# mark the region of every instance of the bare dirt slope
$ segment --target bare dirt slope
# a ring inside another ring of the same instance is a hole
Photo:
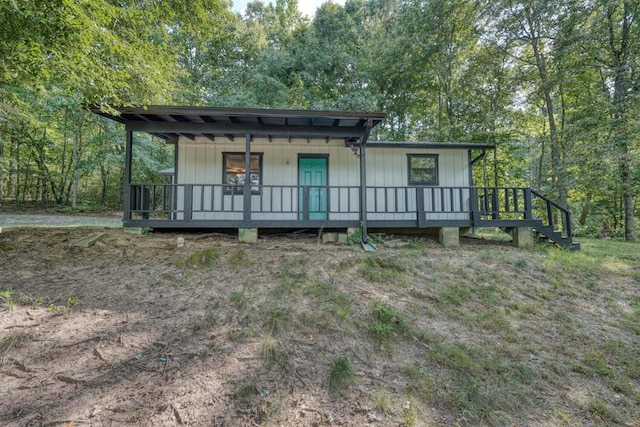
[[[239,425],[547,425],[637,424],[640,420],[638,342],[633,306],[637,300],[638,272],[602,278],[594,271],[590,291],[581,283],[563,285],[547,253],[522,251],[502,244],[464,240],[461,249],[444,249],[431,240],[415,239],[398,249],[380,245],[380,252],[371,254],[347,245],[319,244],[314,236],[295,240],[284,236],[268,236],[255,245],[238,244],[236,237],[220,235],[185,235],[185,247],[178,247],[176,234],[131,235],[121,230],[105,230],[106,235],[90,248],[72,247],[71,242],[96,231],[84,229],[32,229],[0,234],[0,291],[4,291],[0,316],[0,425],[154,425],[232,426]]]

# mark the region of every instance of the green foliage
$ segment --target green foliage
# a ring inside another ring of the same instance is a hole
[[[121,207],[124,136],[119,126],[85,112],[86,105],[114,106],[164,104],[386,111],[389,118],[374,130],[372,139],[489,143],[498,145],[497,153],[485,159],[490,173],[484,174],[478,162],[472,173],[477,184],[531,186],[573,209],[576,232],[582,235],[632,238],[638,203],[633,202],[640,189],[639,158],[640,74],[633,72],[640,56],[636,41],[640,36],[637,7],[630,0],[567,3],[560,9],[553,2],[489,1],[347,1],[344,6],[330,2],[321,5],[311,19],[299,13],[296,1],[250,2],[245,15],[231,14],[227,0],[140,2],[20,0],[0,2],[0,198],[61,204],[93,203]],[[172,145],[158,144],[154,137],[135,134],[133,180],[140,182],[159,182],[157,171],[173,165]],[[348,239],[353,245],[362,238],[356,233]]]
[[[331,394],[336,397],[345,394],[349,388],[355,381],[355,375],[352,362],[348,358],[341,356],[332,360],[329,375],[329,389]]]
[[[347,242],[349,245],[360,244],[362,241],[362,227],[356,227],[353,232],[349,233],[347,237]]]

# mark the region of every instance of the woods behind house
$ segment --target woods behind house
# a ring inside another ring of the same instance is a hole
[[[488,175],[475,180],[480,185],[508,184],[531,186],[572,209],[577,233],[635,238],[636,195],[640,190],[639,152],[640,144],[640,27],[638,2],[628,0],[544,1],[347,0],[344,5],[324,3],[311,18],[300,14],[296,0],[276,0],[273,5],[254,0],[242,14],[232,11],[231,2],[220,0],[115,2],[104,0],[38,2],[25,0],[0,2],[0,201],[119,207],[122,203],[124,134],[118,125],[87,112],[87,105],[118,106],[155,104],[380,111],[390,115],[370,139],[488,143],[498,146],[496,158],[486,159]],[[157,172],[173,165],[173,149],[150,136],[135,141],[135,181],[160,181]]]

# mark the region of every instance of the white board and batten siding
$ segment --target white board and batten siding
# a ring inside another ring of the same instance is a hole
[[[367,218],[371,220],[408,220],[415,219],[416,205],[416,189],[408,185],[408,154],[438,154],[438,185],[433,187],[427,187],[423,190],[426,210],[434,210],[426,213],[426,220],[464,220],[469,218],[469,189],[450,191],[451,187],[470,187],[468,149],[432,149],[385,147],[373,147],[366,150],[367,172],[367,187],[375,187],[369,189],[367,196],[368,213]],[[396,214],[380,213],[375,212],[385,210],[385,199],[388,207],[392,208],[397,205],[397,211],[404,210],[409,212]],[[398,189],[393,191],[380,187],[392,187]],[[378,197],[373,196],[373,191],[377,192]],[[462,194],[462,204],[459,202]]]
[[[329,190],[330,220],[358,220],[359,202],[359,158],[341,142],[324,140],[274,139],[270,142],[265,138],[254,138],[251,148],[252,153],[263,153],[262,164],[262,195],[252,195],[252,219],[275,220],[298,220],[298,214],[291,212],[298,210],[298,190],[291,188],[273,188],[268,186],[298,186],[298,156],[303,155],[326,155],[328,159],[328,186],[333,187],[355,187],[341,189],[333,188]],[[469,187],[469,163],[467,149],[444,149],[440,150],[390,147],[370,147],[366,152],[368,190],[367,195],[368,218],[372,220],[414,220],[416,216],[416,189],[408,186],[408,169],[407,154],[438,154],[439,184],[436,188],[434,211],[451,210],[468,211],[469,198],[466,190],[462,207],[459,201],[460,194],[456,193],[451,202],[449,190],[442,196],[438,192],[438,187]],[[203,137],[197,137],[194,141],[184,138],[179,139],[176,184],[193,184],[193,219],[239,220],[243,218],[243,195],[223,195],[221,187],[211,186],[223,184],[223,152],[243,153],[245,149],[245,138],[238,138],[233,142],[219,137],[213,142]],[[468,213],[427,213],[427,219],[467,219]],[[184,187],[177,187],[178,211],[183,209]],[[430,207],[431,199],[428,188],[425,193],[426,206]],[[440,205],[443,197],[446,205],[444,210]],[[231,210],[233,206],[233,212],[219,212]]]
[[[342,142],[321,140],[291,139],[273,139],[271,143],[265,138],[254,138],[251,147],[251,153],[262,153],[262,195],[251,195],[253,211],[252,219],[267,220],[298,220],[298,190],[293,188],[273,188],[268,186],[298,186],[298,155],[323,155],[328,157],[328,185],[335,187],[359,187],[359,160]],[[223,184],[223,152],[245,153],[245,138],[237,138],[234,142],[218,137],[215,142],[198,136],[195,141],[180,138],[178,147],[177,184]],[[193,219],[228,219],[241,220],[243,216],[243,195],[223,195],[221,187],[205,187],[204,193],[201,187],[195,186],[193,192]],[[352,213],[330,213],[329,220],[358,219],[359,202],[357,189],[345,190],[333,189],[329,191],[329,203],[333,210],[337,210],[338,203],[346,208],[350,193]],[[226,211],[231,209],[233,199],[233,212],[197,212],[202,205],[208,207],[213,203],[214,210],[221,210],[223,202]],[[178,209],[182,210],[183,190],[178,187]]]

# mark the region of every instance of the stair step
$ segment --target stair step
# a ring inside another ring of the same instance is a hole
[[[542,221],[538,221],[539,224],[535,227],[534,227],[538,232],[540,234],[559,245],[572,251],[575,251],[580,249],[579,243],[574,243],[571,237],[564,237],[561,231],[556,231],[550,226],[543,225]]]

